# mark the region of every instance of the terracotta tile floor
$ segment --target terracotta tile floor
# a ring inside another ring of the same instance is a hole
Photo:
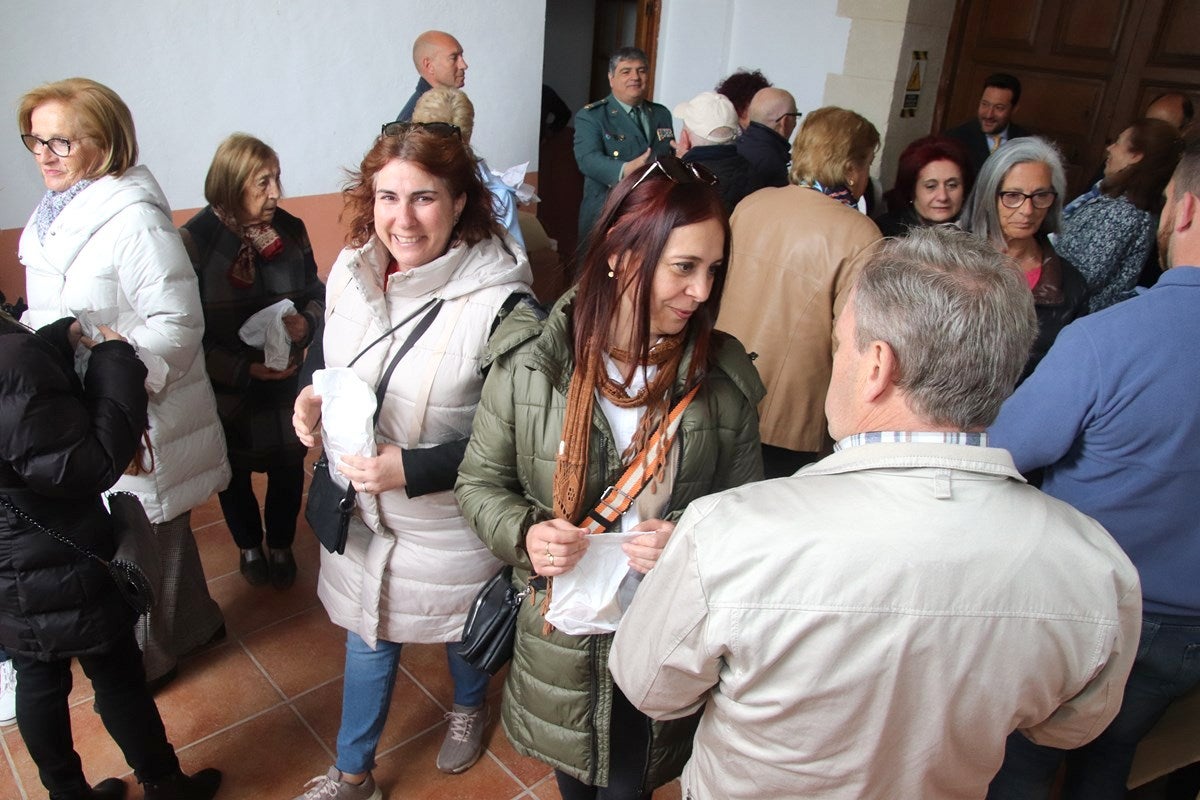
[[[239,576],[237,554],[215,497],[193,513],[193,525],[211,593],[224,610],[228,638],[181,662],[179,677],[156,697],[169,734],[187,771],[210,765],[224,770],[225,779],[217,800],[289,800],[299,794],[309,778],[324,773],[332,761],[340,715],[345,632],[330,623],[315,594],[320,546],[301,518],[295,548],[300,573],[295,586],[286,592],[251,587]],[[548,766],[517,754],[500,731],[494,704],[485,757],[458,777],[441,774],[434,763],[445,729],[443,715],[450,705],[449,677],[442,645],[411,645],[404,650],[391,709],[378,754],[377,780],[390,800],[413,798],[558,800],[559,795]],[[71,704],[75,742],[89,779],[95,782],[109,775],[125,776],[132,800],[140,797],[128,768],[93,711],[90,685],[76,664]],[[15,725],[0,728],[0,800],[22,800],[47,797]],[[680,796],[677,782],[656,792],[655,800],[674,800]],[[503,674],[492,682],[493,700],[497,700]]]

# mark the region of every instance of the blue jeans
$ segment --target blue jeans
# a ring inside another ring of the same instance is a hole
[[[1126,795],[1126,784],[1137,745],[1161,717],[1171,702],[1200,684],[1200,618],[1145,614],[1137,656],[1126,686],[1121,708],[1113,722],[1092,742],[1076,750],[1064,750],[1036,745],[1017,731],[1009,736],[1003,765],[989,787],[988,800],[1028,800],[1047,797],[1060,764],[1066,758],[1067,770],[1062,796],[1063,800],[1123,800]]]
[[[347,633],[347,649],[341,724],[337,740],[337,768],[344,773],[359,774],[374,768],[376,750],[385,724],[394,686],[402,644],[379,640],[374,651],[353,631]],[[477,708],[484,703],[490,675],[469,665],[457,653],[458,642],[446,644],[448,662],[454,685],[454,704]]]

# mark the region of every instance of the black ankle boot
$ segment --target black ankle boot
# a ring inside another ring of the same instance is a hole
[[[127,792],[127,786],[122,780],[115,778],[108,778],[95,785],[91,790],[90,800],[124,800]]]
[[[216,793],[223,777],[219,770],[208,768],[199,771],[190,777],[180,772],[161,781],[146,781],[143,785],[145,800],[210,800]]]
[[[88,786],[84,781],[77,789],[64,792],[51,793],[50,797],[54,800],[60,798],[74,800],[124,800],[127,790],[126,784],[118,778],[109,778],[102,781],[93,787]]]

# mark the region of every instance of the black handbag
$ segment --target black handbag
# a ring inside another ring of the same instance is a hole
[[[112,559],[105,560],[54,529],[46,527],[13,504],[8,497],[0,497],[0,503],[22,520],[49,535],[56,540],[104,566],[111,576],[124,600],[139,614],[147,614],[156,602],[155,587],[160,582],[147,575],[147,568],[156,578],[161,573],[157,545],[152,526],[141,503],[132,493],[116,492],[107,496],[117,549]]]
[[[344,554],[347,541],[349,524],[356,505],[356,491],[351,483],[344,490],[333,480],[328,460],[324,452],[315,464],[305,508],[305,518],[324,548],[332,554]],[[388,383],[398,363],[430,326],[440,310],[444,300],[436,298],[423,305],[391,329],[366,346],[347,366],[351,366],[375,345],[387,339],[398,329],[424,311],[429,311],[417,324],[391,360],[376,389],[376,408],[373,425],[378,424]]]
[[[328,459],[323,451],[314,468],[305,508],[305,517],[323,547],[330,553],[344,555],[348,534],[349,522],[356,505],[356,492],[352,484],[344,490],[334,482],[329,472]]]
[[[512,656],[518,614],[521,603],[534,591],[528,585],[521,591],[512,586],[512,566],[506,566],[486,583],[475,599],[468,614],[458,652],[461,657],[475,668],[494,675]]]

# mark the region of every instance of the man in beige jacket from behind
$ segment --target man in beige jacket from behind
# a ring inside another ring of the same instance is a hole
[[[1018,728],[1039,743],[1070,749],[1095,737],[1115,715],[1140,635],[1140,590],[1137,573],[1118,545],[1095,521],[1024,483],[1007,451],[989,447],[985,430],[1020,373],[1036,328],[1031,296],[1019,273],[985,244],[959,231],[927,229],[890,243],[867,261],[841,317],[826,408],[837,452],[793,476],[749,485],[695,501],[687,509],[654,571],[645,578],[616,635],[609,668],[630,702],[654,718],[675,718],[705,707],[683,778],[685,796],[695,800],[767,798],[961,800],[982,798],[1003,757],[1007,734]]]

